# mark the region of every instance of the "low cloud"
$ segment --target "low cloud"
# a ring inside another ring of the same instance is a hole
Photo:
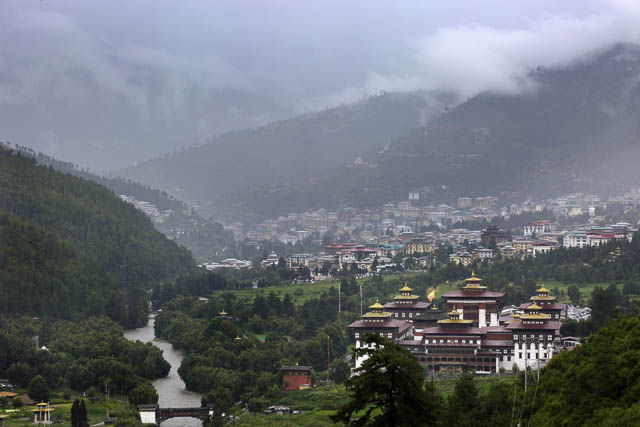
[[[382,91],[443,90],[455,92],[463,99],[484,91],[512,94],[535,89],[535,84],[527,79],[527,71],[537,67],[561,67],[589,57],[617,43],[640,43],[640,3],[629,1],[606,2],[607,10],[582,17],[570,16],[553,16],[529,23],[525,28],[505,28],[475,24],[438,28],[430,34],[407,41],[414,55],[410,64],[400,72],[386,73],[370,70],[367,79],[362,85],[349,87],[325,96],[306,100],[300,104],[305,109],[312,109],[321,106],[352,102]]]
[[[562,66],[618,42],[640,42],[640,8],[635,1],[563,0],[488,0],[481,2],[454,0],[446,3],[413,1],[401,2],[381,1],[373,8],[368,0],[308,2],[289,2],[284,0],[211,3],[205,0],[194,0],[187,3],[164,0],[130,2],[125,0],[71,1],[4,0],[0,17],[0,39],[4,41],[0,55],[0,123],[2,138],[102,170],[202,141],[229,130],[256,126],[300,112],[314,111],[356,101],[383,91],[452,90],[464,98],[485,90],[512,93],[533,88],[525,76],[528,69],[539,66]]]

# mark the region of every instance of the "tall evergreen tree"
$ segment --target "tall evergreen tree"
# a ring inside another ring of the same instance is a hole
[[[346,389],[351,392],[351,398],[331,419],[335,422],[342,422],[347,425],[358,426],[366,425],[377,426],[427,426],[437,424],[437,419],[434,415],[437,411],[437,396],[432,387],[424,388],[424,369],[406,349],[391,341],[374,334],[368,334],[363,339],[365,347],[356,349],[354,356],[369,356],[356,371],[356,375],[346,381]]]
[[[478,396],[478,392],[471,374],[462,374],[455,383],[454,391],[449,397],[447,404],[447,408],[446,425],[454,427],[465,427],[477,425],[478,411],[480,404]]]

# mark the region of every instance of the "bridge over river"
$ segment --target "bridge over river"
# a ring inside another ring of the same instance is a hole
[[[213,410],[209,407],[177,408],[161,408],[157,405],[139,405],[138,408],[142,423],[150,423],[159,425],[166,420],[173,418],[195,418],[204,421],[209,415],[213,415]]]

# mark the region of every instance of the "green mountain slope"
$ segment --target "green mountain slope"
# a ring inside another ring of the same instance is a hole
[[[170,279],[193,268],[193,260],[188,250],[180,247],[155,230],[149,220],[132,206],[123,202],[107,188],[86,180],[56,171],[49,167],[37,166],[34,159],[2,146],[0,153],[0,206],[2,241],[2,259],[0,301],[4,312],[70,318],[93,314],[107,314],[113,319],[130,326],[144,321],[145,299],[141,292],[152,287],[157,282]]]
[[[553,358],[542,374],[535,406],[536,410],[531,421],[531,426],[567,426],[572,425],[595,426],[610,426],[637,425],[640,412],[640,401],[638,397],[640,386],[640,318],[636,316],[632,318],[624,317],[610,323],[576,349]]]
[[[158,190],[131,180],[119,177],[110,177],[97,175],[87,170],[82,169],[70,162],[64,162],[34,151],[26,147],[20,147],[20,151],[26,155],[35,159],[38,164],[52,167],[59,171],[92,181],[111,190],[117,195],[124,195],[131,196],[140,201],[148,202],[154,205],[161,211],[171,210],[175,211],[162,222],[153,224],[155,228],[180,245],[189,249],[196,260],[204,262],[214,259],[221,259],[239,256],[234,236],[231,232],[224,230],[222,224],[208,220],[191,210],[186,204],[163,191]]]

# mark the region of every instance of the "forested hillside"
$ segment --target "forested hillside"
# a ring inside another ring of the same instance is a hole
[[[154,227],[180,245],[189,249],[197,260],[204,261],[239,256],[234,237],[232,233],[224,229],[222,224],[207,219],[192,211],[183,201],[179,200],[167,193],[125,178],[100,176],[69,162],[64,162],[34,151],[27,147],[15,147],[26,155],[35,159],[38,164],[52,167],[56,170],[89,180],[108,188],[118,195],[122,194],[133,197],[138,200],[148,202],[156,206],[160,211],[173,210],[173,214],[160,223],[154,223]]]
[[[531,421],[531,426],[563,426],[568,425],[603,426],[620,426],[637,425],[640,408],[638,401],[638,391],[640,387],[640,317],[623,317],[612,322],[590,337],[587,342],[573,350],[553,358],[541,375],[537,400],[529,392],[528,397],[535,407],[535,412]]]
[[[105,314],[122,325],[133,326],[146,322],[146,297],[143,292],[158,282],[170,279],[193,268],[193,260],[188,250],[180,247],[155,230],[148,218],[130,205],[123,202],[109,190],[97,184],[42,166],[37,166],[33,159],[3,146],[0,150],[0,249],[0,305],[5,313],[76,319],[92,315]]]

